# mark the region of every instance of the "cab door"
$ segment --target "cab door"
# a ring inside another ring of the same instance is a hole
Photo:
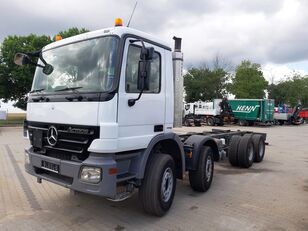
[[[138,74],[138,68],[140,57],[141,45],[140,41],[136,42],[136,39],[131,38],[127,38],[125,44],[122,63],[119,89],[118,118],[118,150],[128,150],[146,148],[153,136],[163,132],[165,128],[164,124],[165,118],[165,91],[164,84],[165,80],[164,49],[149,43],[144,42],[146,47],[153,47],[155,51],[151,65],[149,79],[150,81],[149,90],[144,90],[139,100],[138,99],[132,107],[127,104],[130,99],[137,99],[140,92],[137,88]]]

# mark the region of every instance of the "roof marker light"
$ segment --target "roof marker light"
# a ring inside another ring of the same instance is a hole
[[[56,35],[55,37],[55,41],[57,41],[62,40],[62,36],[60,35]]]
[[[123,23],[121,18],[116,18],[115,21],[115,26],[123,26]]]

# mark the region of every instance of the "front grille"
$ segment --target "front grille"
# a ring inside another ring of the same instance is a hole
[[[99,138],[99,126],[85,126],[75,125],[53,124],[37,122],[33,122],[27,121],[27,128],[29,132],[29,136],[31,144],[33,147],[34,152],[40,154],[64,160],[83,161],[89,156],[89,152],[87,150],[93,140]],[[51,126],[55,127],[58,133],[56,145],[50,145],[47,140],[48,130]]]

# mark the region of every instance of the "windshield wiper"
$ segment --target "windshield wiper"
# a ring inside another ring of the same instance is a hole
[[[42,89],[35,89],[29,92],[29,93],[33,93],[40,92],[46,89],[44,88],[40,88]]]
[[[78,89],[82,88],[84,87],[66,87],[66,88],[55,90],[55,92],[66,91],[70,91],[68,90],[74,91]]]

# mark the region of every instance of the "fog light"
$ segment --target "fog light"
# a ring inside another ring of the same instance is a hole
[[[80,177],[81,181],[87,182],[90,183],[99,183],[101,179],[102,172],[101,168],[85,166],[83,168],[82,166]]]
[[[26,164],[30,164],[30,158],[28,153],[25,153],[25,162]]]

